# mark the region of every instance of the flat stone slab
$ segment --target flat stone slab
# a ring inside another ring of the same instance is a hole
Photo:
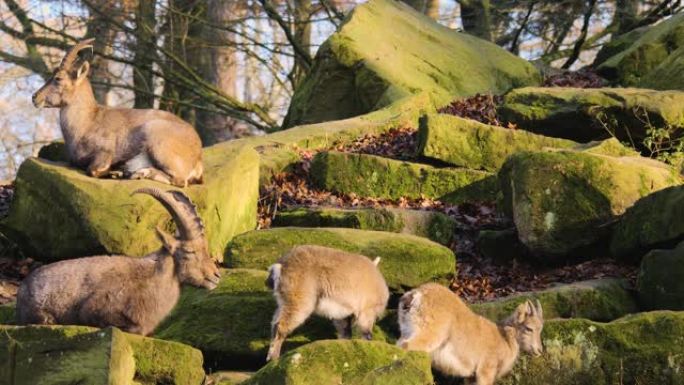
[[[452,218],[440,212],[391,208],[377,208],[345,209],[330,207],[315,207],[311,208],[298,208],[279,211],[273,220],[273,227],[285,227],[289,226],[302,227],[335,227],[382,231],[410,234],[427,238],[444,245],[449,245],[454,233],[456,224]]]
[[[283,227],[249,232],[236,237],[231,243],[226,260],[228,266],[235,268],[243,268],[266,269],[294,246],[299,245],[316,245],[334,248],[363,255],[372,260],[378,257],[382,258],[379,267],[390,289],[401,291],[405,288],[412,288],[429,281],[441,281],[453,275],[457,263],[452,251],[446,247],[423,238],[411,235],[376,231],[336,228],[309,228]]]
[[[494,201],[499,190],[496,178],[490,172],[461,168],[439,168],[428,165],[397,160],[371,155],[336,152],[319,152],[314,158],[311,167],[311,178],[314,185],[318,188],[345,194],[355,194],[359,196],[391,199],[428,197],[451,203],[461,203],[465,201]]]
[[[546,147],[559,148],[572,148],[578,143],[568,140],[548,137],[521,130],[511,129],[489,125],[456,116],[443,114],[427,114],[421,121],[419,132],[419,154],[425,157],[441,161],[455,166],[492,171],[497,171],[509,156],[517,152],[540,150]]]
[[[513,90],[504,96],[503,104],[497,110],[502,121],[514,123],[521,129],[548,136],[584,142],[609,138],[614,135],[621,141],[641,146],[643,140],[648,134],[647,130],[649,125],[655,128],[668,130],[673,139],[681,136],[684,131],[684,91],[658,91],[649,89],[629,88],[577,88],[555,87],[547,88],[529,87]]]

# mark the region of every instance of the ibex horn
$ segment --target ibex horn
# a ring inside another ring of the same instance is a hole
[[[131,195],[140,193],[150,195],[159,201],[171,215],[178,229],[180,238],[186,240],[196,239],[204,235],[204,226],[201,219],[197,213],[196,209],[192,202],[183,192],[174,190],[164,191],[154,188],[141,188],[134,191]]]
[[[88,48],[93,49],[93,44],[95,40],[94,38],[90,38],[82,41],[71,47],[65,56],[60,64],[60,68],[67,68],[71,67],[78,57],[79,52],[83,50]]]

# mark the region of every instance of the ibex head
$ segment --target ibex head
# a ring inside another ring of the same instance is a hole
[[[216,263],[209,253],[207,241],[205,237],[203,223],[190,199],[182,192],[173,190],[164,191],[154,188],[142,188],[134,191],[134,194],[141,193],[147,194],[153,197],[161,203],[171,215],[178,229],[174,236],[157,227],[157,234],[165,249],[174,259],[176,266],[176,273],[180,282],[212,290],[217,287],[220,279],[220,273]]]
[[[516,339],[522,351],[538,356],[543,353],[543,348],[541,336],[544,321],[541,303],[537,300],[533,303],[529,300],[517,306],[513,314],[509,319],[508,326],[515,329]]]
[[[70,103],[75,91],[87,78],[90,66],[89,59],[87,53],[92,57],[92,52],[94,39],[88,39],[78,43],[68,51],[60,64],[55,70],[52,76],[33,96],[33,102],[36,107],[63,107]]]

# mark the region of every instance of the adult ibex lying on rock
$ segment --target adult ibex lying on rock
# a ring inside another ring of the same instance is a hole
[[[304,245],[295,247],[275,264],[270,267],[267,284],[274,292],[278,305],[272,324],[272,340],[268,353],[267,360],[277,359],[280,355],[281,346],[287,335],[300,325],[313,313],[332,319],[340,338],[351,338],[352,323],[357,324],[365,339],[371,340],[373,324],[385,309],[389,296],[389,291],[382,275],[377,267],[380,258],[372,261],[363,256],[321,246]]]
[[[99,177],[121,173],[129,179],[149,179],[182,187],[192,183],[201,183],[203,174],[201,142],[193,127],[169,112],[149,109],[110,108],[97,104],[88,77],[90,63],[79,54],[86,52],[92,53],[93,38],[79,43],[70,49],[53,75],[32,97],[35,107],[60,107],[60,125],[71,163],[86,170],[90,176]]]
[[[511,316],[498,325],[472,312],[461,300],[458,296],[445,287],[430,283],[405,293],[399,301],[399,324],[402,338],[396,343],[404,349],[425,351],[431,354],[433,366],[444,374],[468,378],[467,383],[474,383],[478,385],[492,385],[496,380],[511,370],[518,356],[520,350],[539,356],[542,352],[541,332],[543,327],[543,315],[540,303],[533,304],[529,301],[519,305]]]
[[[41,267],[30,274],[21,284],[17,298],[17,320],[19,324],[72,324],[102,327],[115,326],[128,332],[149,335],[171,310],[179,299],[181,284],[189,284],[211,290],[217,286],[220,276],[218,268],[209,253],[202,223],[192,203],[183,193],[176,191],[163,192],[156,189],[144,188],[134,192],[148,194],[157,199],[171,214],[177,226],[177,233],[175,237],[158,228],[157,233],[163,245],[161,249],[142,258],[122,256],[98,256],[62,261]]]

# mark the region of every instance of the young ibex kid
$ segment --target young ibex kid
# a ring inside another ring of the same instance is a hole
[[[333,320],[334,325],[340,338],[351,338],[352,323],[358,326],[365,339],[371,340],[373,324],[385,309],[389,296],[389,291],[382,275],[377,267],[379,260],[371,261],[367,257],[321,246],[304,245],[295,247],[270,267],[267,284],[273,291],[278,304],[272,323],[272,339],[266,360],[276,359],[280,356],[281,346],[287,335],[300,325],[313,313]]]
[[[179,298],[181,284],[189,284],[211,290],[217,286],[220,278],[218,267],[210,255],[201,220],[189,198],[179,191],[163,192],[157,189],[144,188],[134,192],[148,194],[157,199],[170,213],[176,224],[177,234],[173,236],[157,228],[157,233],[163,245],[161,249],[142,258],[119,256],[99,256],[62,261],[41,267],[30,274],[21,284],[17,298],[17,320],[19,324],[72,324],[102,327],[115,326],[125,331],[145,335],[150,334],[164,317],[172,310]]]
[[[493,385],[496,380],[511,370],[518,356],[520,350],[539,356],[543,350],[541,339],[541,333],[543,326],[543,315],[541,305],[538,301],[534,304],[528,301],[518,306],[512,315],[498,325],[472,312],[457,295],[441,285],[430,283],[405,293],[399,301],[399,322],[401,337],[397,344],[406,350],[418,350],[430,353],[434,367],[445,374],[455,376],[468,378],[466,384]]]
[[[90,176],[99,177],[120,173],[131,179],[150,179],[180,187],[202,182],[203,168],[200,138],[192,126],[173,114],[165,111],[145,109],[110,108],[97,104],[88,77],[90,65],[83,52],[92,54],[93,38],[79,43],[70,49],[53,75],[32,97],[35,107],[60,107],[60,125],[70,161],[75,166],[86,170]]]

